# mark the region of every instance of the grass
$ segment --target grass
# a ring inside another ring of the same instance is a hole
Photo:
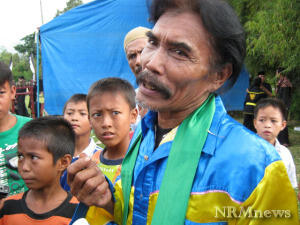
[[[300,131],[296,131],[295,132],[294,127],[300,127],[300,121],[290,121],[288,124],[289,130],[289,134],[290,146],[288,147],[292,154],[294,161],[296,167],[297,181],[300,181]],[[300,203],[298,200],[298,213],[300,219]],[[295,191],[298,193],[298,190]]]

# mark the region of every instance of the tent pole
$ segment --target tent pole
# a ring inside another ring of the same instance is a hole
[[[36,64],[36,83],[37,81],[36,86],[37,86],[36,93],[36,103],[37,105],[36,118],[39,118],[40,117],[39,102],[39,30],[37,31],[36,48],[36,53],[37,57]]]

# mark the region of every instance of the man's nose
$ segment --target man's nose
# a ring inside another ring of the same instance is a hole
[[[136,59],[135,65],[138,66],[142,65],[141,64],[141,53],[138,53]]]
[[[152,52],[146,53],[145,52],[145,57],[144,57],[141,59],[145,61],[145,68],[158,75],[159,75],[163,74],[164,66],[165,68],[166,58],[167,57],[162,47],[160,47],[155,50],[150,51]]]

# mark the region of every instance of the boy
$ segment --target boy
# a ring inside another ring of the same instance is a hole
[[[137,116],[137,110],[135,107],[135,91],[129,82],[118,78],[108,78],[97,81],[93,84],[90,89],[87,97],[87,101],[90,121],[97,137],[105,146],[104,150],[100,153],[95,153],[100,156],[96,159],[99,161],[99,167],[108,178],[113,182],[116,177],[123,159],[127,151],[130,141],[130,125],[136,122],[135,121]]]
[[[17,170],[17,140],[18,132],[23,125],[31,119],[23,116],[15,115],[10,113],[10,110],[12,102],[15,98],[16,88],[13,84],[12,74],[8,66],[2,62],[0,62],[0,163],[0,184],[9,186],[10,191],[9,195],[13,195],[18,193],[23,192],[27,189]]]
[[[289,178],[293,187],[297,189],[296,171],[294,162],[292,156],[290,152],[285,146],[281,145],[277,139],[278,133],[286,127],[286,114],[287,116],[286,108],[284,104],[281,100],[274,98],[267,98],[259,101],[256,106],[254,110],[254,125],[257,131],[257,134],[266,140],[273,145],[279,154],[286,167]]]
[[[137,111],[135,101],[135,93],[134,89],[130,83],[124,80],[117,78],[106,78],[98,81],[93,84],[90,89],[87,98],[87,102],[90,121],[97,137],[105,146],[104,150],[96,153],[93,157],[101,170],[112,183],[114,183],[121,170],[121,164],[130,142],[130,125],[134,123],[138,114]],[[101,224],[105,224],[109,221],[112,221],[112,217],[104,210],[93,206],[88,209],[84,204],[80,204],[72,220],[72,221],[85,216],[90,225]]]
[[[90,138],[91,132],[91,127],[88,116],[88,112],[86,100],[87,95],[83,94],[75,94],[66,102],[63,111],[63,115],[66,120],[70,122],[75,133],[76,140],[74,158],[73,156],[72,162],[76,161],[81,153],[84,153],[87,157],[92,157],[95,152],[102,149],[97,146],[92,138]],[[61,184],[63,188],[67,191],[71,190],[70,189],[67,183],[67,172],[65,171],[61,178]]]
[[[62,118],[54,117],[43,117],[29,122],[20,130],[18,141],[18,171],[29,189],[28,191],[7,198],[0,213],[0,224],[5,225],[13,224],[16,225],[20,224],[25,225],[37,224],[46,225],[50,224],[67,225],[70,221],[78,202],[75,197],[73,197],[60,187],[60,176],[70,163],[74,153],[75,141],[75,137],[74,132],[70,124]]]

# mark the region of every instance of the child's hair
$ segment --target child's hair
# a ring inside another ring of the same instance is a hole
[[[47,116],[35,119],[28,122],[21,128],[19,132],[18,141],[28,138],[40,141],[44,144],[46,148],[53,156],[53,161],[55,165],[57,160],[67,154],[70,154],[73,158],[75,147],[75,134],[69,122],[64,119],[60,117],[52,116]]]
[[[282,116],[283,120],[287,120],[287,110],[285,105],[283,101],[279,99],[275,98],[265,98],[258,101],[254,110],[254,118],[256,118],[259,110],[262,109],[267,108],[265,107],[272,106],[274,108],[279,109],[280,112]]]
[[[89,90],[87,97],[87,101],[88,111],[89,109],[89,103],[91,98],[97,95],[101,94],[105,92],[115,93],[119,93],[123,94],[126,100],[130,107],[130,109],[134,109],[136,107],[135,98],[135,91],[132,85],[127,81],[123,79],[117,78],[106,78],[97,81],[93,83]]]
[[[0,85],[2,85],[7,81],[11,87],[12,83],[13,85],[13,78],[12,73],[8,66],[4,63],[0,61]]]
[[[63,111],[63,115],[65,112],[66,108],[68,104],[72,102],[73,103],[86,102],[87,95],[86,94],[82,94],[78,93],[80,94],[75,94],[68,99],[64,106]]]

